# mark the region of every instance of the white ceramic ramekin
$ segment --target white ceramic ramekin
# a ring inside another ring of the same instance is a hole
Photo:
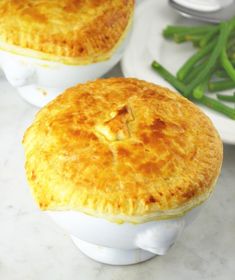
[[[126,46],[130,37],[130,29],[124,40],[114,53],[110,59],[92,64],[84,65],[68,65],[61,63],[50,61],[37,59],[25,56],[23,56],[0,50],[0,65],[9,83],[18,90],[21,96],[30,103],[38,107],[44,106],[67,88],[76,85],[77,83],[81,83],[98,78],[107,72],[120,60]]]
[[[124,265],[135,264],[149,259],[157,255],[164,255],[175,242],[181,234],[185,227],[189,225],[197,216],[202,206],[195,208],[182,217],[177,219],[157,221],[148,222],[141,224],[135,224],[127,223],[117,224],[101,218],[97,218],[77,211],[47,211],[47,213],[55,222],[69,233],[76,246],[85,254],[95,260],[104,263],[114,265]]]

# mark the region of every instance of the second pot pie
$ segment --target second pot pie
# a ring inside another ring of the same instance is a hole
[[[34,122],[25,134],[23,142],[25,148],[27,177],[36,201],[42,210],[72,210],[79,211],[114,221],[141,223],[152,220],[169,219],[181,216],[207,199],[212,191],[220,171],[222,159],[222,144],[217,132],[211,122],[200,109],[183,97],[165,88],[136,79],[112,78],[78,85],[67,90],[38,113]]]
[[[0,0],[0,48],[7,51],[22,55],[43,59],[62,62],[68,64],[88,64],[109,59],[112,54],[124,37],[127,32],[131,22],[134,6],[134,0],[52,0],[48,1],[36,0]]]

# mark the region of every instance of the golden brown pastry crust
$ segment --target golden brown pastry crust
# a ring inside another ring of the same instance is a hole
[[[135,79],[111,78],[78,85],[67,90],[38,113],[33,124],[26,132],[23,142],[26,154],[26,167],[27,177],[37,202],[42,210],[79,210],[97,216],[105,217],[109,219],[136,222],[143,222],[149,220],[178,217],[206,200],[211,192],[220,171],[222,159],[222,144],[218,134],[208,117],[195,105],[180,95],[159,86]]]
[[[87,64],[108,59],[123,39],[131,22],[134,6],[134,0],[52,0],[48,1],[44,0],[0,0],[0,48],[12,52],[23,55],[71,64]]]

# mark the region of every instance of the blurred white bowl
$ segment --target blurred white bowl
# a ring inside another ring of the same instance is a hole
[[[76,85],[77,83],[81,83],[101,77],[103,75],[111,69],[121,58],[130,36],[130,29],[124,40],[113,54],[111,58],[105,61],[87,65],[68,65],[61,63],[50,61],[37,59],[25,56],[14,54],[6,51],[0,50],[0,65],[9,83],[17,89],[22,97],[27,101],[32,104],[39,107],[43,106],[53,99],[67,88]]]

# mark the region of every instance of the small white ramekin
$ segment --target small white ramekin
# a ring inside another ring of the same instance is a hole
[[[125,38],[114,53],[111,58],[105,61],[95,63],[86,65],[68,65],[61,63],[33,58],[21,55],[14,54],[6,51],[0,50],[0,66],[5,74],[6,77],[10,84],[17,89],[23,98],[30,103],[38,107],[42,107],[61,93],[67,88],[75,85],[78,83],[83,83],[100,77],[110,70],[120,59],[129,40],[131,31],[129,30]]]
[[[139,263],[149,259],[157,255],[164,255],[175,242],[181,234],[186,226],[188,226],[197,216],[202,206],[200,206],[195,208],[182,217],[175,219],[148,222],[140,224],[135,224],[127,223],[117,224],[101,218],[97,218],[77,211],[48,211],[46,212],[55,222],[69,233],[76,246],[85,254],[95,260],[104,263],[114,265],[126,265]]]

